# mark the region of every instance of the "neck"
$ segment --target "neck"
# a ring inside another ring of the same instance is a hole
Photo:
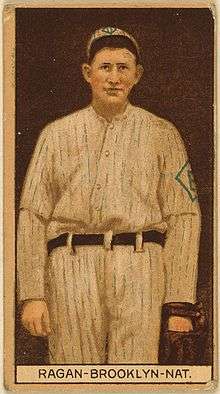
[[[106,105],[96,99],[93,99],[92,101],[92,105],[97,114],[106,119],[106,120],[111,122],[115,116],[122,114],[125,110],[128,103],[128,101],[127,101],[122,104],[110,104]]]

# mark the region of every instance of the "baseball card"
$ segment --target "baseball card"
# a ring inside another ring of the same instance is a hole
[[[34,1],[6,3],[4,9],[4,258],[5,331],[4,335],[5,387],[10,390],[63,390],[126,391],[215,389],[217,384],[217,321],[216,200],[215,45],[215,5],[210,1],[133,2],[129,1],[113,2]]]

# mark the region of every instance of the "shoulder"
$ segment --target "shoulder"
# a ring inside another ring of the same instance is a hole
[[[133,106],[133,112],[135,117],[141,121],[141,123],[144,123],[146,132],[150,133],[155,141],[156,143],[161,144],[163,145],[171,142],[171,140],[177,140],[175,139],[181,140],[180,134],[178,130],[174,124],[166,119],[165,119],[154,114],[145,109],[138,107]]]
[[[171,129],[175,129],[175,126],[169,121],[152,113],[147,110],[140,107],[133,106],[133,112],[135,117],[137,117],[144,122],[149,126],[152,127],[159,132],[161,131],[162,132],[167,131],[168,133]]]
[[[44,128],[41,133],[41,138],[47,139],[50,140],[50,138],[54,138],[59,135],[64,133],[68,133],[68,131],[72,131],[74,127],[85,120],[89,112],[89,108],[87,107],[82,109],[81,109],[67,115],[59,118],[47,124]]]

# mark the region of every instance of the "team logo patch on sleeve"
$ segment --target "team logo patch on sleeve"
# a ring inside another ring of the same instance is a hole
[[[182,167],[175,177],[176,181],[181,185],[188,194],[191,200],[192,201],[193,201],[197,200],[198,196],[197,195],[196,187],[190,164],[188,160]]]

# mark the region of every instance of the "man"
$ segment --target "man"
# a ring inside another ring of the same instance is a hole
[[[82,66],[83,76],[92,89],[92,101],[89,106],[48,125],[41,134],[28,170],[21,201],[18,235],[18,264],[20,300],[24,301],[22,316],[23,325],[32,335],[49,336],[50,363],[157,363],[162,304],[172,302],[195,303],[200,223],[200,215],[191,171],[182,141],[175,127],[170,123],[140,108],[131,105],[128,100],[129,93],[142,77],[143,69],[140,63],[140,51],[137,43],[131,35],[117,28],[103,28],[96,31],[89,41],[87,51],[87,63]],[[192,331],[192,323],[189,318],[176,315],[169,318],[169,330]]]

